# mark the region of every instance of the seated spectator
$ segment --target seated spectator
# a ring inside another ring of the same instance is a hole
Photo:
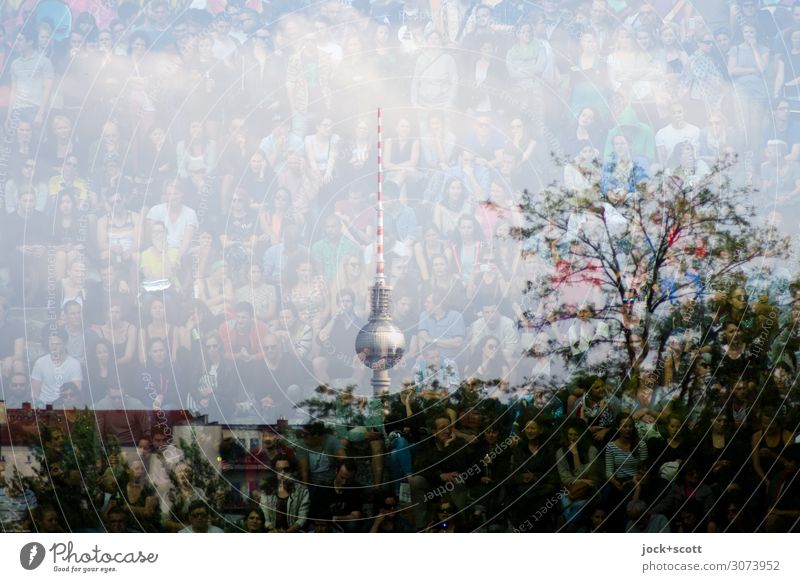
[[[190,411],[196,416],[207,415],[209,422],[217,422],[224,423],[231,422],[236,412],[236,405],[241,395],[241,387],[240,373],[232,361],[223,357],[224,346],[220,335],[214,332],[204,335],[202,364],[192,378],[185,404],[185,408]]]
[[[31,372],[31,390],[34,403],[45,405],[54,403],[61,395],[61,388],[67,382],[73,382],[81,390],[83,381],[83,375],[80,362],[66,353],[67,332],[63,329],[53,329],[45,327],[42,339],[43,344],[47,346],[48,352],[37,359]]]
[[[321,494],[316,500],[311,514],[331,519],[335,528],[346,533],[355,533],[362,530],[363,523],[362,518],[364,503],[362,488],[355,479],[356,467],[353,461],[345,459],[340,461],[333,480],[325,487],[320,489]]]
[[[645,160],[631,157],[631,151],[627,137],[621,134],[615,136],[612,141],[613,147],[613,153],[610,160],[603,165],[603,176],[600,189],[602,194],[606,194],[610,191],[619,191],[631,194],[636,193],[638,186],[648,178]]]
[[[347,256],[357,256],[361,254],[360,247],[349,238],[343,235],[343,227],[340,219],[334,215],[330,215],[325,219],[324,226],[325,237],[311,246],[311,258],[314,262],[317,271],[323,274],[329,284],[333,282],[340,266]]]
[[[139,334],[138,358],[139,363],[143,365],[147,363],[148,355],[148,348],[151,342],[156,339],[162,340],[167,347],[169,357],[172,359],[176,358],[178,346],[180,342],[178,336],[179,330],[168,321],[165,303],[162,299],[156,298],[151,300],[148,311],[147,312],[149,316],[145,321]]]
[[[510,318],[503,315],[499,312],[497,300],[490,300],[481,307],[481,316],[468,328],[467,335],[470,349],[474,350],[484,337],[491,336],[496,337],[500,343],[499,348],[508,362],[518,355],[519,343],[519,336],[517,332],[515,323]]]
[[[355,314],[354,293],[348,289],[342,289],[337,295],[337,310],[329,319],[320,331],[318,337],[322,355],[313,360],[314,374],[318,384],[329,385],[333,379],[346,379],[359,385],[365,378],[368,370],[353,352],[357,335],[361,328],[361,320]]]
[[[30,158],[23,161],[21,165],[16,168],[16,175],[8,179],[5,184],[4,199],[5,209],[7,213],[12,214],[16,212],[16,206],[20,193],[25,192],[33,192],[35,203],[35,209],[39,212],[44,212],[48,205],[48,193],[47,184],[41,180],[37,173],[37,166],[35,158]]]
[[[230,316],[230,307],[229,303],[235,296],[233,284],[228,274],[231,268],[224,261],[217,261],[209,269],[205,277],[196,279],[194,283],[195,298],[204,302],[215,321],[222,322]]]
[[[210,523],[209,513],[210,509],[205,501],[197,499],[189,504],[187,512],[189,519],[190,525],[177,532],[179,533],[223,533],[222,529]]]
[[[153,206],[146,215],[150,228],[156,223],[164,223],[166,232],[166,248],[177,250],[177,259],[181,258],[188,252],[196,230],[199,225],[195,210],[183,204],[183,192],[177,184],[168,184],[164,196],[166,202]]]
[[[0,295],[0,379],[4,384],[14,372],[23,372],[23,359],[25,348],[25,331],[23,322],[9,318],[9,300]]]
[[[426,295],[424,305],[425,311],[421,314],[418,327],[419,340],[424,344],[435,344],[441,351],[442,355],[452,359],[458,356],[464,344],[466,329],[462,315],[456,311],[448,308],[444,295],[440,292],[431,292]]]
[[[162,338],[156,337],[149,340],[146,364],[141,367],[139,374],[138,390],[134,392],[144,403],[147,409],[160,410],[177,410],[185,408],[186,395],[182,390],[184,378],[184,372],[175,361],[169,358],[166,342]]]
[[[125,369],[134,363],[137,359],[138,337],[137,327],[123,318],[123,304],[120,298],[111,298],[106,318],[102,323],[93,325],[92,330],[98,337],[109,341],[113,350],[114,361],[117,366]]]
[[[446,397],[457,389],[460,383],[458,368],[455,362],[443,355],[438,343],[423,343],[420,356],[415,363],[413,371],[415,389],[424,395],[429,392],[435,397]]]
[[[235,295],[237,303],[246,302],[253,305],[256,318],[260,321],[266,323],[273,319],[277,311],[278,295],[275,286],[264,281],[263,268],[259,263],[252,263],[243,267],[247,272],[246,282],[236,290]]]
[[[264,487],[265,491],[261,498],[260,507],[263,512],[266,530],[272,532],[292,533],[302,531],[307,526],[310,507],[309,489],[298,481],[296,467],[289,457],[279,454],[274,460],[274,475],[268,475]]]

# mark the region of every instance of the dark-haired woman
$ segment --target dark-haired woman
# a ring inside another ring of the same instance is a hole
[[[244,531],[247,533],[266,533],[264,514],[260,508],[256,507],[251,507],[246,513],[242,523]]]
[[[264,494],[261,499],[261,505],[265,518],[266,531],[290,533],[301,531],[306,526],[310,503],[310,498],[308,489],[297,481],[295,468],[291,460],[284,456],[278,456],[274,461],[274,475],[270,476],[264,486]]]
[[[600,466],[597,461],[598,455],[598,449],[592,442],[587,424],[579,419],[573,419],[566,424],[565,436],[566,444],[557,451],[556,455],[558,471],[562,486],[568,493],[560,499],[567,526],[575,523],[580,519],[583,509],[595,494],[601,482]]]
[[[557,470],[556,456],[550,442],[548,421],[539,416],[524,423],[517,443],[512,452],[511,477],[507,504],[514,509],[510,517],[515,528],[535,532],[554,531],[555,520],[560,508],[559,476]]]
[[[616,436],[607,446],[605,452],[606,484],[603,491],[606,504],[611,508],[612,513],[615,517],[611,522],[621,527],[624,516],[624,509],[635,486],[635,479],[640,468],[648,459],[648,450],[645,442],[640,442],[633,418],[628,415],[623,415],[618,419]]]

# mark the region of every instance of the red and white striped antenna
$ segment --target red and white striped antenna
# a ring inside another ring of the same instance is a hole
[[[378,169],[377,178],[378,182],[377,197],[377,247],[376,276],[379,282],[383,282],[385,278],[384,259],[384,243],[382,185],[382,140],[381,109],[378,108],[377,113],[378,131],[377,154]]]

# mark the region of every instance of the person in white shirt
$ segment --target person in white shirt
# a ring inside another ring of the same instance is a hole
[[[509,317],[499,314],[497,302],[489,302],[482,307],[481,318],[477,319],[469,328],[468,332],[470,349],[474,350],[483,337],[490,335],[497,337],[500,342],[500,348],[507,361],[511,362],[519,345],[519,336],[516,329],[516,325]]]
[[[671,123],[657,132],[655,138],[660,164],[666,164],[673,152],[675,146],[683,142],[689,142],[693,147],[695,152],[699,150],[700,129],[697,127],[685,121],[684,107],[681,103],[676,103],[671,106],[671,113],[672,119]]]
[[[190,207],[183,205],[183,193],[174,183],[167,187],[165,196],[167,201],[152,207],[146,216],[150,225],[159,222],[163,222],[167,229],[167,246],[178,250],[179,257],[183,257],[188,250],[192,242],[194,234],[199,225],[198,219],[195,211]]]
[[[35,362],[31,375],[31,388],[34,401],[38,404],[51,404],[61,396],[61,387],[68,382],[73,382],[80,391],[82,385],[83,377],[80,363],[74,358],[68,355],[65,350],[66,340],[66,333],[64,329],[54,329],[46,328],[45,341],[48,347],[49,353],[42,356]]]

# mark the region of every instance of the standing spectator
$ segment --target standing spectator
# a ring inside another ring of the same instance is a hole
[[[26,27],[18,34],[15,45],[20,55],[11,62],[11,89],[6,127],[10,129],[21,120],[31,122],[39,129],[44,123],[50,104],[53,89],[54,73],[52,62],[47,57],[36,50],[37,38],[37,31],[32,27]]]

